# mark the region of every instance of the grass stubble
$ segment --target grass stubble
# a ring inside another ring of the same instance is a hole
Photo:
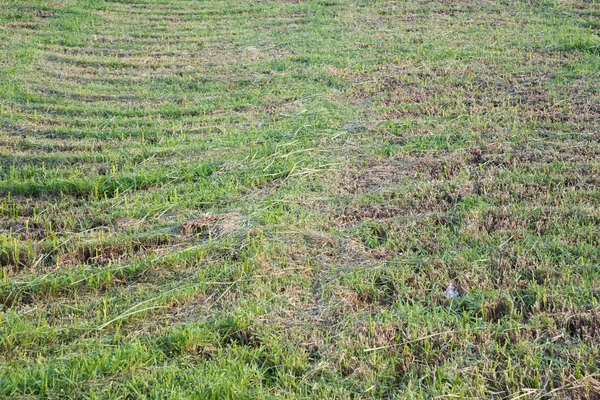
[[[600,6],[593,1],[300,1],[2,0],[0,4],[0,310],[0,394],[5,397],[82,398],[556,398],[593,399],[599,397],[600,291],[600,79]],[[458,297],[444,295],[449,284],[457,289]]]

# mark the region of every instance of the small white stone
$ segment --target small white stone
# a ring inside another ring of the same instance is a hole
[[[445,292],[446,297],[450,299],[457,298],[460,296],[460,295],[456,287],[453,283],[450,283],[446,289]]]

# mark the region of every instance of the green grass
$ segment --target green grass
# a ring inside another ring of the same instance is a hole
[[[304,0],[300,1],[165,0],[0,0],[0,396],[8,398],[468,398],[595,399],[600,397],[600,10],[595,1],[453,1]],[[461,296],[449,300],[444,292],[453,283]]]

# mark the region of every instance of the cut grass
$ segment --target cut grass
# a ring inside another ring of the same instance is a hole
[[[0,3],[0,296],[0,395],[11,398],[442,398],[598,398],[600,347],[600,83],[600,14],[594,1],[450,2],[412,1],[206,1],[6,0]],[[460,296],[447,299],[446,290],[452,283]]]

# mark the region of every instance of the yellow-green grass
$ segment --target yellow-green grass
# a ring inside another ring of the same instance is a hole
[[[299,0],[295,1],[169,0],[0,0],[0,395],[9,398],[582,398],[598,398],[600,391],[600,78],[600,5],[593,1],[459,1]],[[460,296],[447,298],[446,287],[455,285]]]

